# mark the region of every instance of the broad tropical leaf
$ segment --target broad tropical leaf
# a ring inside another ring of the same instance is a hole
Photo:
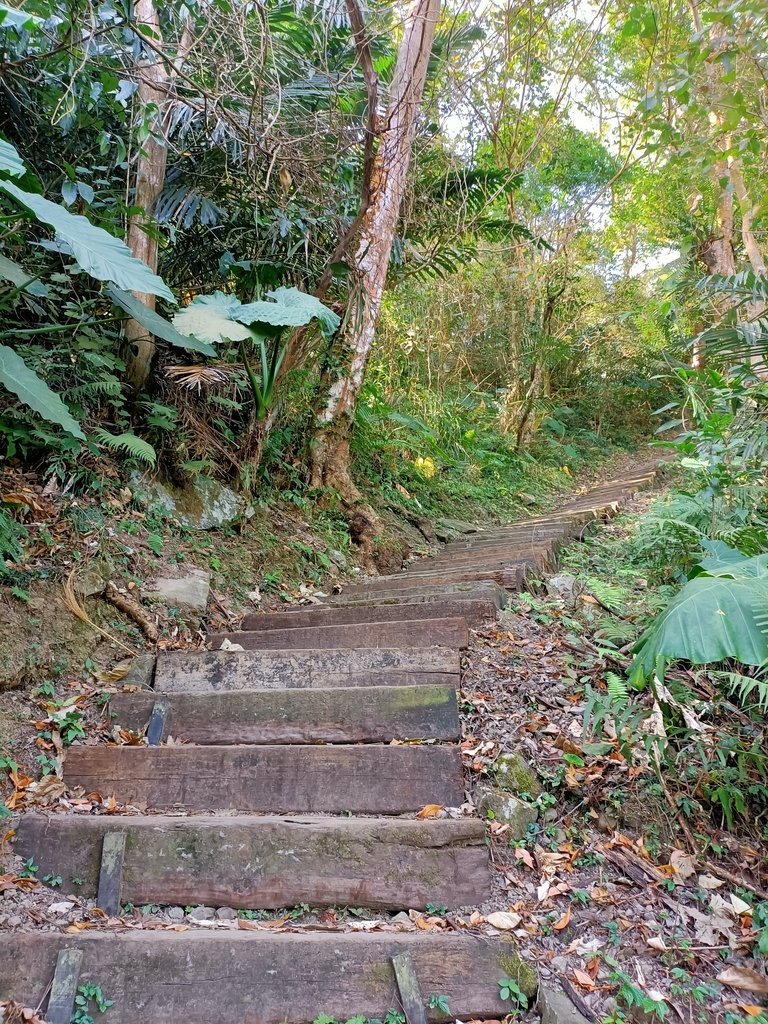
[[[11,27],[17,31],[27,30],[43,24],[43,19],[16,8],[10,7],[5,4],[0,3],[0,31]]]
[[[197,352],[211,357],[216,355],[215,349],[207,342],[180,333],[172,324],[129,293],[122,290],[113,285],[108,285],[105,290],[110,299],[155,336],[175,346]],[[0,273],[3,267],[0,263]]]
[[[44,284],[27,273],[22,266],[4,255],[0,254],[0,278],[10,282],[18,288],[38,297],[45,297],[49,296],[49,290]]]
[[[26,172],[26,168],[21,158],[15,148],[8,142],[0,137],[0,172],[8,174],[14,177],[22,177]]]
[[[259,301],[243,305],[240,310],[237,318],[246,323],[252,324],[258,322],[277,327],[297,327],[307,325],[314,317],[319,320],[324,333],[328,335],[333,334],[338,328],[341,321],[337,314],[315,297],[294,287],[290,288],[282,287],[268,293],[268,297],[275,301]]]
[[[659,657],[668,660],[683,660],[696,664],[714,663],[733,658],[745,665],[759,666],[768,661],[768,634],[765,630],[766,612],[768,608],[768,576],[763,569],[762,575],[738,578],[701,575],[688,582],[635,645],[635,659],[631,671],[632,676],[640,672],[648,678],[652,673]]]
[[[220,343],[226,340],[241,341],[252,337],[251,331],[236,319],[243,307],[235,296],[218,291],[212,295],[196,297],[187,307],[176,314],[173,319],[174,326],[206,342]]]
[[[26,365],[19,355],[8,346],[0,345],[0,383],[19,398],[22,402],[48,421],[58,424],[67,432],[80,439],[85,440],[85,436],[81,428],[59,396],[52,391],[41,377]]]
[[[165,283],[144,263],[133,256],[125,243],[102,229],[92,224],[83,216],[74,214],[41,196],[23,191],[10,181],[0,180],[0,187],[29,210],[41,221],[53,227],[59,237],[68,243],[78,264],[96,280],[111,281],[126,290],[143,292],[158,295],[175,303],[175,298]]]

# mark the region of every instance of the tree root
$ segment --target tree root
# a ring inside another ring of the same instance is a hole
[[[105,599],[136,622],[144,634],[151,642],[156,643],[159,635],[158,628],[151,615],[138,601],[128,594],[121,593],[112,582],[107,582],[104,592]]]

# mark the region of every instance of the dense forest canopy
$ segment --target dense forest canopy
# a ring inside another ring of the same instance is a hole
[[[564,446],[575,429],[602,436],[648,428],[651,410],[709,384],[685,373],[740,365],[739,385],[760,390],[765,331],[766,46],[761,3],[547,3],[476,0],[360,4],[357,0],[307,2],[69,3],[29,0],[23,6],[0,6],[3,73],[0,97],[3,310],[0,431],[5,456],[84,486],[113,458],[156,467],[171,479],[211,473],[253,491],[270,467],[289,460],[307,483],[336,490],[350,507],[359,500],[354,465],[374,422],[413,455],[451,462],[447,448],[470,448],[478,426],[508,453],[523,453],[544,433]],[[440,415],[461,428],[438,442]]]

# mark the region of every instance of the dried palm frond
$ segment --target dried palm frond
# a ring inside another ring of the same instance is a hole
[[[191,391],[201,393],[203,386],[209,387],[229,383],[233,372],[237,368],[233,366],[176,365],[167,367],[164,374],[177,385]]]
[[[137,652],[96,624],[87,614],[79,603],[75,594],[75,570],[73,570],[67,578],[63,585],[63,599],[66,606],[77,618],[86,623],[96,630],[109,641],[115,644],[133,656],[137,656]]]

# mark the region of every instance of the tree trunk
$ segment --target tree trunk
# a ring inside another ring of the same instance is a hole
[[[733,193],[729,185],[723,186],[723,181],[730,182],[730,168],[724,155],[712,165],[711,176],[717,199],[716,215],[718,232],[701,251],[708,273],[726,276],[735,275],[735,256],[733,244],[734,230],[734,212]],[[719,108],[722,98],[722,91],[714,61],[705,61],[706,75],[712,114],[714,118],[713,126],[723,122]],[[705,366],[706,356],[703,343],[697,340],[693,348],[691,364],[693,369],[701,369]],[[698,0],[689,0],[694,26],[697,33],[703,33],[703,25]],[[722,138],[716,140],[716,148],[725,155],[732,143],[727,132]],[[712,29],[713,40],[720,41],[724,33],[723,26],[715,24]],[[727,307],[719,309],[722,314],[726,311]]]
[[[133,255],[144,262],[156,273],[158,263],[158,245],[156,237],[146,229],[150,216],[149,212],[164,187],[167,162],[167,147],[164,139],[159,142],[153,134],[145,141],[136,161],[133,206],[141,209],[129,219],[126,242]],[[156,105],[155,133],[162,133],[163,107],[168,94],[170,79],[159,56],[153,54],[151,58],[144,58],[140,65],[137,98],[142,115],[148,105]],[[148,378],[155,351],[154,339],[147,329],[134,320],[129,320],[125,327],[125,337],[128,343],[127,374],[131,386],[136,390],[141,389]],[[134,13],[136,23],[151,30],[153,41],[161,44],[159,17],[153,0],[135,0]],[[151,309],[155,310],[155,296],[143,293],[134,293],[135,297]]]
[[[744,178],[740,160],[732,157],[729,163],[730,179],[739,204],[741,216],[741,232],[742,242],[752,270],[756,277],[766,277],[766,260],[753,228],[753,224],[757,209],[751,201]],[[766,308],[766,303],[762,301],[757,301],[750,304],[749,311],[750,318],[762,316]]]
[[[354,413],[372,345],[403,195],[436,25],[442,0],[412,0],[406,16],[389,97],[388,111],[381,130],[381,141],[373,159],[367,195],[362,196],[363,212],[353,263],[352,283],[347,319],[343,328],[340,365],[324,377],[325,404],[318,417],[312,445],[311,486],[334,488],[349,506],[360,499],[350,472],[349,442]],[[360,525],[360,542],[367,543],[375,530],[376,517],[370,508],[360,506],[360,515],[370,522]]]

